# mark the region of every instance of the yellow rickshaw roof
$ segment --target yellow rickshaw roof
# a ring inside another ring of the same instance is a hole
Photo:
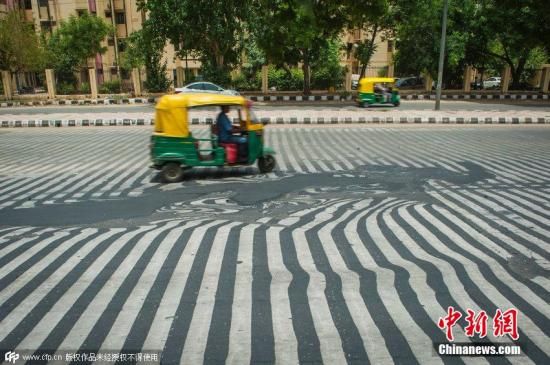
[[[240,96],[218,94],[202,93],[181,93],[177,94],[174,94],[162,96],[157,103],[156,109],[185,108],[190,107],[214,105],[246,105],[247,101],[244,97]]]
[[[361,79],[360,78],[359,84],[376,83],[394,83],[395,81],[395,79],[394,78],[382,77],[366,77]]]

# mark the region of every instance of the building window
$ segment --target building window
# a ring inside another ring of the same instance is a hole
[[[26,10],[32,10],[32,0],[25,0],[24,5]]]
[[[125,13],[123,12],[116,12],[115,15],[115,20],[116,24],[125,24]]]
[[[126,43],[125,39],[118,39],[118,51],[120,52],[124,52],[126,49]]]
[[[387,52],[393,52],[394,50],[394,41],[392,40],[388,40],[387,47]]]
[[[114,46],[114,40],[113,38],[109,38],[108,41],[108,46]]]
[[[78,17],[82,17],[87,11],[86,9],[77,9],[76,12]]]
[[[112,14],[110,10],[105,10],[105,17],[107,18],[111,18]]]
[[[48,0],[39,0],[39,7],[47,7],[48,5]]]

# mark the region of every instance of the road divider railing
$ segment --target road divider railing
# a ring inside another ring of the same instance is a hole
[[[458,116],[448,117],[435,116],[425,117],[345,117],[334,117],[326,118],[320,117],[314,118],[304,117],[300,118],[296,117],[291,117],[261,118],[261,122],[267,125],[272,124],[306,124],[316,124],[320,125],[327,124],[550,124],[550,117],[462,117]],[[118,118],[114,119],[66,119],[4,120],[0,121],[0,128],[46,127],[82,127],[105,126],[149,126],[154,125],[154,119],[150,118],[142,118],[136,119],[126,118],[122,119]],[[211,118],[194,118],[190,121],[192,125],[210,125],[215,121]]]

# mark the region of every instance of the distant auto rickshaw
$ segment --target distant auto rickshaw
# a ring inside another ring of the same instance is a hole
[[[390,104],[396,107],[400,105],[400,96],[396,87],[394,86],[395,82],[395,78],[366,77],[359,80],[359,85],[357,99],[358,104],[362,107],[368,107],[377,104],[385,105]]]
[[[156,106],[154,131],[151,137],[150,152],[153,168],[160,170],[160,175],[163,182],[176,182],[182,178],[184,170],[195,166],[248,166],[258,162],[258,167],[261,173],[271,172],[275,166],[274,150],[264,146],[263,125],[255,117],[250,109],[251,102],[241,96],[208,94],[204,93],[182,93],[162,96]],[[189,128],[188,113],[191,108],[208,106],[230,106],[237,107],[240,121],[240,126],[236,127],[241,135],[246,137],[246,157],[238,159],[236,157],[237,145],[229,143],[219,144],[217,135],[213,134],[211,129],[210,138],[195,138]],[[200,142],[209,145],[207,149],[200,149]]]

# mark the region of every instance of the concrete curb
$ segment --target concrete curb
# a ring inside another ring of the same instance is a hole
[[[71,100],[46,100],[25,102],[21,101],[0,102],[0,108],[23,106],[72,105],[106,105],[115,104],[119,105],[130,104],[154,104],[159,98],[124,98],[120,99],[93,99]],[[266,102],[304,102],[327,101],[334,101],[349,102],[354,100],[354,96],[326,95],[313,95],[309,96],[295,95],[273,95],[269,96],[259,95],[245,95],[245,97],[253,101]],[[546,94],[448,94],[444,94],[441,99],[458,100],[550,100],[550,95]],[[435,94],[413,94],[409,95],[403,94],[402,98],[408,100],[435,100]]]
[[[499,117],[495,118],[489,117],[456,117],[402,117],[398,118],[390,117],[367,117],[351,118],[353,117],[311,118],[305,117],[301,118],[293,117],[261,118],[262,123],[269,124],[385,124],[550,124],[550,118],[512,117]],[[47,127],[81,127],[104,126],[135,126],[154,125],[154,119],[148,118],[144,119],[65,119],[49,120],[45,119],[35,120],[23,120],[1,121],[0,128]],[[192,125],[207,125],[212,124],[212,118],[194,118],[190,121]]]

